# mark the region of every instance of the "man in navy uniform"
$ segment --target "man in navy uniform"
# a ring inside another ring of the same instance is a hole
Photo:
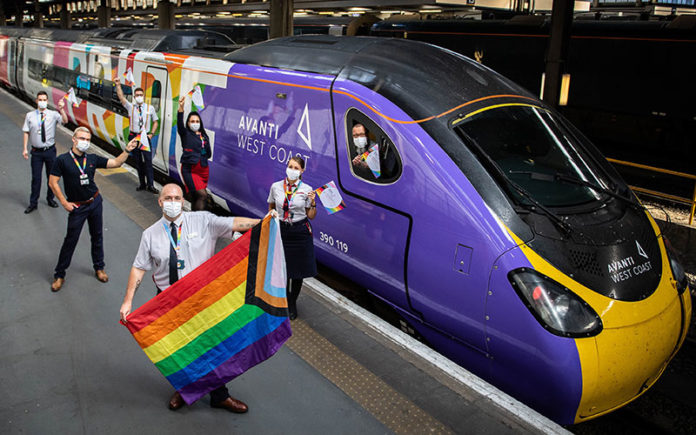
[[[69,213],[68,218],[67,233],[62,245],[51,288],[55,292],[60,290],[65,280],[66,271],[69,266],[83,226],[87,220],[91,239],[91,254],[96,277],[100,282],[108,282],[108,276],[104,271],[103,235],[102,230],[102,200],[94,180],[96,168],[113,168],[120,167],[126,160],[129,152],[133,150],[137,144],[137,140],[131,140],[124,151],[118,157],[109,159],[93,154],[86,153],[90,145],[91,133],[86,127],[78,127],[74,132],[72,138],[72,147],[68,152],[57,157],[49,178],[49,185],[61,204]],[[65,190],[65,197],[58,183],[62,176]]]
[[[153,193],[159,193],[153,183],[152,150],[152,145],[150,141],[157,130],[158,124],[158,116],[153,106],[144,102],[144,90],[138,86],[133,92],[134,102],[132,103],[126,99],[120,84],[120,80],[117,76],[114,81],[120,102],[129,113],[129,141],[136,137],[140,133],[146,135],[150,150],[146,150],[140,145],[134,150],[133,154],[136,161],[136,167],[139,178],[139,186],[135,189],[138,191],[147,190]]]
[[[59,107],[60,113],[48,109],[48,95],[44,90],[37,93],[36,103],[38,108],[26,114],[23,129],[23,158],[29,159],[28,145],[31,145],[31,169],[32,173],[31,190],[29,205],[23,213],[29,214],[37,208],[41,188],[42,170],[45,166],[47,182],[51,169],[56,158],[55,139],[56,126],[59,121],[63,124],[67,123],[68,119],[64,109],[64,99],[59,100]],[[51,189],[47,186],[47,202],[50,207],[57,208],[58,204],[54,200],[54,195]]]

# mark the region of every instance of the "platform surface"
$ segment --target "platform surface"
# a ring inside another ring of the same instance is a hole
[[[292,323],[293,336],[275,356],[227,384],[232,395],[248,403],[250,412],[240,416],[209,407],[208,397],[174,413],[165,406],[173,390],[117,319],[128,276],[142,230],[161,216],[155,194],[134,191],[138,181],[131,171],[102,171],[94,178],[104,198],[104,247],[109,283],[98,283],[92,272],[88,230],[84,229],[61,292],[50,292],[53,271],[66,230],[67,212],[46,206],[45,178],[37,210],[27,216],[23,212],[28,204],[31,178],[29,162],[22,158],[22,123],[29,106],[0,89],[0,196],[4,202],[0,210],[1,231],[0,272],[3,278],[0,305],[0,434],[85,434],[194,433],[295,434],[468,433],[509,434],[563,431],[560,427],[531,425],[493,401],[433,370],[412,355],[365,329],[347,310],[332,305],[306,288],[299,300],[300,318]],[[156,294],[148,274],[134,301],[135,308]],[[66,129],[57,130],[58,153],[66,152],[71,141]]]

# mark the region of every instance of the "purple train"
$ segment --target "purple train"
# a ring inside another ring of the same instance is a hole
[[[135,31],[112,40],[99,33],[0,31],[0,81],[31,96],[46,88],[56,103],[70,85],[79,90],[80,104],[70,109],[73,122],[88,126],[108,146],[124,147],[128,120],[121,112],[110,78],[131,71],[160,115],[160,130],[152,142],[156,168],[178,181],[180,148],[175,130],[178,97],[198,87],[203,97],[198,108],[213,145],[209,191],[221,206],[241,215],[264,215],[269,184],[282,178],[288,158],[299,154],[307,160],[305,182],[316,188],[334,180],[346,207],[333,215],[321,210],[313,223],[318,261],[359,283],[393,310],[435,349],[561,424],[572,424],[605,414],[635,399],[656,381],[684,341],[691,314],[691,301],[684,272],[656,224],[613,169],[581,133],[549,107],[507,79],[461,55],[431,45],[404,40],[362,37],[301,36],[272,40],[223,54],[159,51],[153,34],[172,43],[175,33]],[[363,165],[353,133],[361,126],[367,132],[370,166]]]

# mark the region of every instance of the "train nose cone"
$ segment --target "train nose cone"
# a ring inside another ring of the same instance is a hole
[[[639,396],[657,381],[672,357],[680,346],[688,328],[691,310],[689,293],[685,292],[680,299],[672,287],[668,283],[649,299],[639,302],[614,302],[603,315],[605,328],[598,336],[587,339],[578,339],[577,344],[581,360],[583,379],[583,394],[577,414],[576,422],[601,415],[626,404]],[[656,312],[655,307],[664,307],[661,311]]]

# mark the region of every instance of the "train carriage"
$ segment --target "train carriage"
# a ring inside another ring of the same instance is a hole
[[[199,87],[204,101],[198,108],[213,144],[209,189],[218,204],[236,214],[264,214],[269,184],[282,177],[289,157],[300,155],[307,160],[307,183],[316,188],[334,180],[344,200],[345,209],[332,215],[320,211],[313,223],[318,260],[361,285],[391,308],[437,350],[560,423],[574,423],[606,413],[633,400],[654,383],[683,342],[692,310],[684,273],[655,224],[624,183],[591,144],[563,118],[515,84],[464,56],[426,44],[394,39],[307,36],[284,38],[245,47],[224,55],[140,50],[120,39],[98,45],[84,40],[49,41],[44,34],[13,36],[0,29],[15,42],[16,87],[30,97],[39,89],[50,89],[54,105],[71,85],[82,101],[68,114],[74,123],[88,126],[104,143],[123,148],[128,121],[114,98],[112,77],[133,74],[162,119],[155,143],[155,166],[174,180],[180,180],[176,111],[179,97]],[[357,154],[351,131],[356,124],[362,124],[379,154],[379,170],[361,174],[352,163]]]

